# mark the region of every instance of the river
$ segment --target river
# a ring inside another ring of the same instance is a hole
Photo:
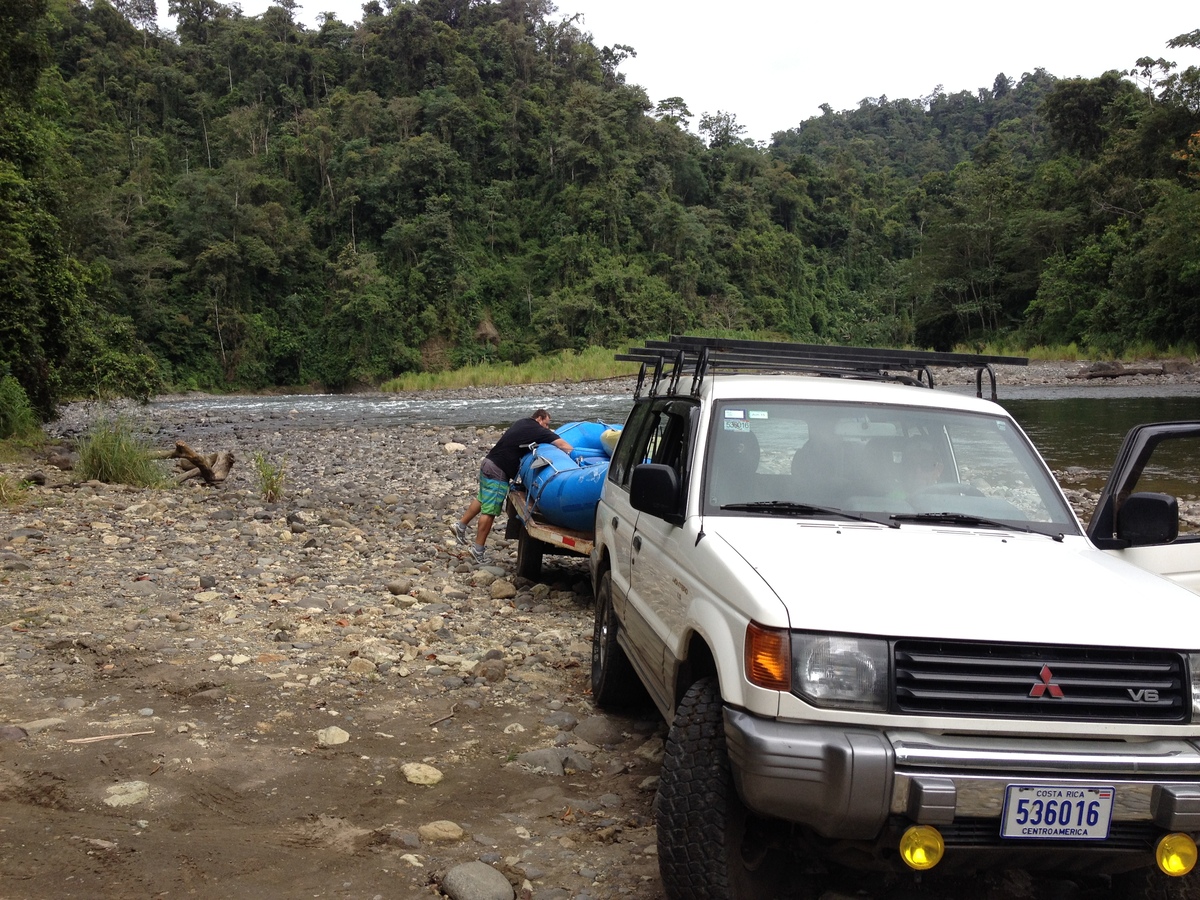
[[[1071,469],[1071,483],[1097,491],[1103,486],[1124,436],[1130,428],[1140,423],[1200,419],[1200,385],[1176,386],[1170,393],[1118,389],[1092,390],[1085,393],[1062,388],[1029,390],[1027,395],[1015,390],[1011,399],[1002,398],[1000,402],[1017,419],[1053,470],[1060,471]],[[1177,459],[1159,450],[1155,458],[1160,465],[1169,465],[1171,478],[1158,481],[1158,488],[1183,496],[1200,493],[1200,468],[1191,457]],[[1173,447],[1191,448],[1191,441]]]
[[[524,396],[487,398],[451,396],[441,400],[390,394],[227,396],[172,397],[153,400],[149,406],[173,418],[236,422],[257,421],[280,427],[325,428],[346,424],[382,426],[419,423],[454,427],[505,426],[541,405],[551,410],[555,422],[578,420],[622,424],[631,406],[630,394],[605,385],[594,395],[565,396],[542,392],[535,385]],[[1167,387],[1081,384],[1068,386],[1000,386],[1000,402],[1017,419],[1054,470],[1074,469],[1075,482],[1098,490],[1108,472],[1123,437],[1130,427],[1141,422],[1200,418],[1200,385],[1188,384]],[[938,389],[974,392],[969,388],[945,387]]]

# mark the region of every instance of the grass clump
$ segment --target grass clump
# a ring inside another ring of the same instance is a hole
[[[12,507],[21,503],[25,497],[28,483],[24,481],[5,474],[0,474],[0,507]]]
[[[40,431],[40,422],[29,401],[26,393],[18,381],[12,375],[0,376],[0,439],[20,439],[29,438]]]
[[[84,479],[142,487],[161,487],[168,481],[162,469],[152,457],[151,452],[144,439],[136,435],[126,421],[102,419],[92,424],[80,443],[78,449],[79,460],[74,471]]]
[[[266,502],[272,503],[282,500],[285,480],[286,457],[278,465],[267,459],[262,452],[256,452],[253,458],[253,462],[261,498]]]

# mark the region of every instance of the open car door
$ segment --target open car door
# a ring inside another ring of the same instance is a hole
[[[1088,536],[1096,546],[1151,572],[1171,579],[1200,594],[1200,420],[1138,425],[1127,433],[1088,528]]]

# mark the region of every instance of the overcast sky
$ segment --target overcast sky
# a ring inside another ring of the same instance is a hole
[[[855,108],[864,97],[919,98],[941,85],[946,92],[991,87],[998,72],[1016,80],[1040,66],[1057,77],[1096,76],[1111,68],[1129,70],[1140,56],[1165,57],[1182,65],[1200,65],[1200,50],[1167,50],[1167,40],[1200,27],[1200,7],[1195,0],[1162,0],[1144,4],[1094,4],[1061,0],[1010,0],[1006,3],[970,4],[940,0],[893,2],[830,0],[739,0],[735,2],[640,0],[557,0],[559,19],[581,13],[580,27],[599,45],[631,45],[638,55],[620,66],[628,82],[644,86],[651,102],[681,96],[693,114],[692,131],[703,113],[732,112],[749,138],[768,142],[772,134],[819,114],[823,102],[838,110]],[[362,0],[304,0],[297,17],[311,28],[320,12],[333,12],[346,24],[361,20]],[[239,0],[244,14],[259,15],[268,7],[268,0]]]

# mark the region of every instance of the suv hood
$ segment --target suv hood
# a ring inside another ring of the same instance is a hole
[[[1171,582],[1103,553],[1082,536],[1067,537],[1059,543],[1048,536],[970,528],[903,524],[899,529],[854,522],[751,517],[707,519],[704,530],[728,544],[766,583],[783,602],[790,626],[808,630],[899,637],[914,636],[964,640],[1079,645],[1200,649],[1200,604],[1196,595]]]

